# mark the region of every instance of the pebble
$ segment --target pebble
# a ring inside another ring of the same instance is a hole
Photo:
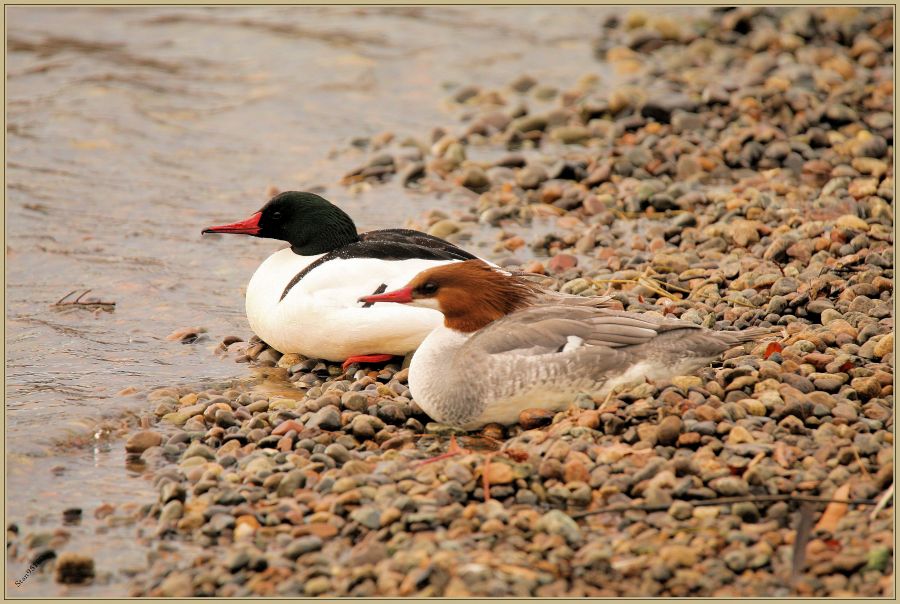
[[[560,510],[551,510],[539,518],[535,526],[535,530],[541,532],[545,532],[552,535],[560,535],[564,537],[569,544],[573,546],[580,544],[583,540],[581,530],[577,523],[570,517]]]
[[[686,567],[692,567],[696,564],[698,555],[695,549],[684,545],[671,544],[665,545],[659,550],[659,556],[661,560],[671,568]]]
[[[350,518],[368,528],[374,530],[380,528],[381,524],[381,512],[376,508],[369,506],[363,506],[351,513]]]
[[[307,423],[307,427],[312,428],[319,428],[323,430],[334,431],[341,429],[341,417],[337,408],[332,406],[327,406],[317,411]]]
[[[488,188],[490,184],[490,180],[485,172],[482,168],[475,166],[471,166],[464,171],[460,179],[460,184],[465,187],[473,190],[478,191]]]
[[[291,559],[295,559],[305,554],[320,550],[324,542],[320,537],[313,535],[301,537],[291,542],[284,551],[284,555]]]
[[[164,427],[185,436],[147,447],[175,463],[159,483],[160,500],[147,507],[148,527],[165,530],[181,560],[158,560],[134,577],[136,595],[322,595],[330,597],[755,597],[787,594],[780,573],[795,538],[794,507],[782,502],[746,501],[720,506],[697,505],[700,499],[770,493],[828,493],[852,481],[855,495],[877,498],[890,484],[893,468],[893,235],[891,16],[884,8],[802,7],[784,11],[747,6],[672,21],[642,10],[610,17],[595,41],[595,52],[629,82],[551,83],[536,74],[503,85],[454,88],[462,122],[420,133],[415,150],[383,137],[366,167],[349,179],[374,188],[391,179],[448,198],[454,214],[433,212],[421,223],[441,237],[496,236],[497,263],[515,270],[527,267],[553,289],[584,295],[610,294],[621,308],[683,318],[714,329],[780,326],[771,340],[736,347],[692,375],[656,381],[607,397],[581,395],[560,413],[529,409],[511,426],[456,436],[468,452],[420,466],[420,462],[445,452],[451,429],[433,423],[411,398],[407,370],[363,368],[346,377],[335,364],[277,353],[250,341],[251,365],[275,365],[276,375],[199,390],[171,386],[147,397]],[[804,597],[882,597],[892,568],[891,507],[869,520],[870,510],[850,508],[827,542],[813,534],[797,588]],[[580,510],[651,503],[663,511],[635,510],[578,517]],[[270,392],[261,387],[283,373],[292,379]]]
[[[683,422],[678,416],[667,416],[660,423],[657,430],[656,439],[659,444],[666,445],[670,445],[675,444],[683,428]]]
[[[544,409],[524,409],[519,416],[519,423],[525,430],[538,428],[549,424],[555,415],[555,412]]]
[[[747,483],[744,479],[732,476],[727,476],[713,479],[708,485],[720,495],[725,497],[729,497],[745,495],[749,494],[749,487]]]
[[[305,595],[310,596],[318,596],[327,593],[331,588],[331,584],[327,577],[319,576],[311,579],[304,585],[303,590]]]
[[[499,462],[491,462],[484,471],[484,472],[491,485],[502,485],[511,483],[515,477],[511,467],[509,465]]]
[[[686,520],[692,517],[694,509],[694,506],[689,503],[684,501],[677,500],[673,501],[668,511],[669,515],[670,515],[677,520]]]
[[[894,341],[893,333],[889,333],[882,337],[875,346],[873,352],[879,358],[883,358],[892,353]]]
[[[69,584],[80,584],[93,580],[95,573],[95,564],[92,557],[74,552],[63,552],[57,557],[55,565],[55,578],[58,583]]]
[[[562,272],[575,267],[578,263],[578,259],[574,256],[569,254],[557,254],[551,258],[548,264],[548,267],[551,272]]]
[[[545,168],[535,165],[530,165],[521,169],[516,176],[516,184],[524,189],[536,189],[542,183],[550,178],[549,177]]]
[[[193,587],[191,579],[187,574],[180,572],[176,572],[167,575],[159,587],[159,595],[166,597],[174,597],[185,598],[193,595]]]

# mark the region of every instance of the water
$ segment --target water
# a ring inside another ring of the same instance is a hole
[[[116,559],[108,533],[89,541],[98,524],[91,513],[100,502],[151,501],[153,494],[145,476],[125,470],[121,441],[60,449],[68,434],[91,434],[99,420],[147,407],[141,395],[154,387],[245,375],[247,368],[211,354],[223,336],[250,334],[243,312],[243,289],[257,265],[280,245],[276,242],[242,237],[200,238],[202,227],[245,218],[264,203],[267,186],[296,190],[323,186],[325,195],[349,211],[361,228],[399,226],[446,202],[404,190],[395,182],[354,196],[338,184],[340,176],[366,159],[349,141],[386,131],[425,138],[433,127],[458,123],[445,99],[452,83],[500,87],[526,72],[545,84],[569,88],[582,74],[607,74],[591,55],[591,41],[611,7],[239,7],[229,8],[10,7],[7,12],[8,71],[7,256],[7,518],[47,524],[68,506],[84,507],[86,520],[69,545],[81,539],[108,569],[136,563]],[[50,306],[69,291],[90,289],[91,294],[116,303],[114,313]],[[188,326],[207,327],[210,340],[186,346],[164,339],[171,331]],[[25,595],[58,593],[46,577],[37,576],[9,593]],[[101,585],[70,593],[122,593]],[[24,573],[24,566],[10,567],[11,581]],[[118,533],[125,544],[134,528]],[[131,386],[137,395],[118,394]]]

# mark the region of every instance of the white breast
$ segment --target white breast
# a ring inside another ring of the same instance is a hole
[[[387,291],[403,287],[418,273],[432,267],[453,262],[415,259],[391,261],[369,258],[332,259],[313,269],[292,287],[284,300],[280,299],[287,284],[302,270],[321,256],[299,256],[289,249],[283,249],[266,259],[253,276],[247,288],[246,309],[251,328],[264,341],[281,352],[295,352],[307,356],[338,361],[354,355],[373,354],[403,355],[415,349],[432,329],[442,324],[442,315],[434,310],[403,305],[383,303],[364,308],[357,298],[373,293],[383,284]]]
[[[462,367],[455,357],[458,350],[468,339],[468,335],[448,328],[442,324],[432,331],[416,351],[411,362],[408,382],[413,398],[423,411],[438,422],[448,422],[448,411],[455,406],[473,404],[467,399],[472,393],[464,386],[467,377],[460,374]]]
[[[459,350],[471,336],[442,326],[430,334],[415,353],[410,366],[409,385],[414,400],[432,419],[471,430],[492,422],[511,424],[516,422],[522,409],[533,408],[562,409],[570,403],[578,392],[591,386],[594,382],[578,383],[547,383],[543,380],[520,382],[521,376],[517,370],[522,368],[522,358],[514,368],[504,355],[470,357],[477,351],[466,351],[466,357]],[[541,360],[528,358],[523,362],[534,363],[539,369]],[[581,345],[575,339],[569,342],[572,346]],[[534,378],[534,372],[527,372]]]

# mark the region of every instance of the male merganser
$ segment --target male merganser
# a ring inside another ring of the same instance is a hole
[[[356,301],[362,295],[401,287],[420,271],[477,257],[442,239],[410,229],[391,229],[371,231],[359,234],[353,221],[343,210],[316,194],[291,191],[278,194],[245,221],[204,229],[203,233],[234,233],[287,241],[292,247],[275,252],[262,263],[249,282],[246,295],[246,312],[251,329],[266,343],[282,353],[298,353],[305,356],[344,362],[344,368],[355,362],[381,362],[413,351],[430,332],[441,324],[441,314],[434,309],[361,304]]]
[[[476,259],[425,270],[400,289],[359,299],[365,302],[393,302],[439,310],[445,315],[443,324],[430,333],[412,357],[408,381],[413,399],[435,421],[472,431],[489,423],[512,424],[517,422],[520,412],[527,408],[564,409],[580,391],[605,395],[619,386],[687,374],[709,363],[730,347],[773,333],[771,329],[756,328],[735,332],[716,332],[689,322],[624,311],[554,303],[535,303],[533,293],[521,278],[497,270]]]

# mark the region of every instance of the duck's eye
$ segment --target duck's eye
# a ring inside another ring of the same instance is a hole
[[[433,282],[427,282],[419,288],[421,293],[427,295],[432,295],[436,293],[438,289],[438,285]]]
[[[280,211],[276,211],[272,213],[272,219],[276,220],[280,220],[282,216],[282,215]]]

